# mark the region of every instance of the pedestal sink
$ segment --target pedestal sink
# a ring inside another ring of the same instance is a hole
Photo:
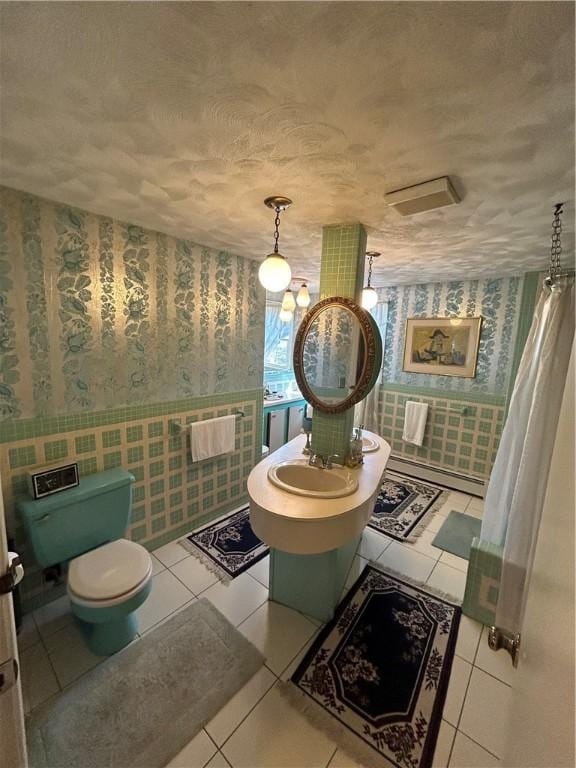
[[[365,455],[363,466],[351,470],[337,465],[330,469],[311,468],[302,454],[305,443],[304,435],[297,437],[257,464],[250,474],[247,485],[250,498],[250,521],[255,534],[270,546],[270,599],[322,621],[330,620],[337,604],[361,534],[371,516],[390,452],[390,446],[375,433],[364,434],[378,447]]]
[[[358,481],[349,470],[343,467],[332,466],[329,470],[309,465],[306,459],[293,459],[274,464],[268,471],[268,479],[276,486],[290,493],[302,496],[327,499],[343,497],[354,493],[358,487]]]

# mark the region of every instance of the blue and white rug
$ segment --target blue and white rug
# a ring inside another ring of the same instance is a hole
[[[385,479],[382,483],[372,516],[368,524],[369,527],[398,541],[414,541],[422,532],[428,523],[430,518],[445,502],[448,494],[441,488],[434,485],[400,475],[387,473]]]
[[[322,631],[292,677],[292,684],[284,685],[284,693],[308,718],[328,732],[342,748],[362,763],[372,767],[391,764],[400,768],[429,768],[432,762],[450,675],[461,613],[460,607],[427,587],[368,565],[338,608],[335,617]]]
[[[270,548],[256,536],[251,527],[249,517],[249,506],[223,519],[208,525],[192,534],[180,542],[184,547],[198,557],[206,566],[217,573],[221,578],[232,579],[249,568],[268,554]]]

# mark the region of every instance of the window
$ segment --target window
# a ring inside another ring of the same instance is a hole
[[[264,363],[265,369],[280,371],[292,369],[292,350],[294,326],[294,316],[289,322],[281,322],[280,317],[281,303],[268,301],[266,305],[265,334],[265,346]]]

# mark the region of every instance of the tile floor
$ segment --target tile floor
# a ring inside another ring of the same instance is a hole
[[[201,595],[209,599],[266,657],[266,665],[241,689],[170,764],[172,768],[358,768],[330,739],[292,709],[278,693],[277,681],[289,678],[321,626],[317,621],[278,604],[268,602],[268,557],[226,585],[175,541],[153,552],[154,573],[152,594],[139,610],[140,636],[147,633]],[[508,656],[488,650],[485,627],[463,616],[434,762],[435,768],[490,768],[497,765],[504,746],[507,710],[514,673]],[[104,660],[88,652],[71,617],[65,596],[26,616],[19,636],[25,709],[30,711]],[[365,532],[346,584],[347,590],[370,559],[461,598],[464,592],[467,561],[432,547],[432,538],[452,508],[482,517],[482,501],[454,491],[415,544],[400,544],[369,528]]]

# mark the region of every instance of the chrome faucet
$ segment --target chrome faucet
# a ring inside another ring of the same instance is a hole
[[[311,455],[308,464],[322,469],[329,469],[333,468],[333,460],[342,457],[338,454],[331,454],[326,457],[321,454],[316,453]]]

